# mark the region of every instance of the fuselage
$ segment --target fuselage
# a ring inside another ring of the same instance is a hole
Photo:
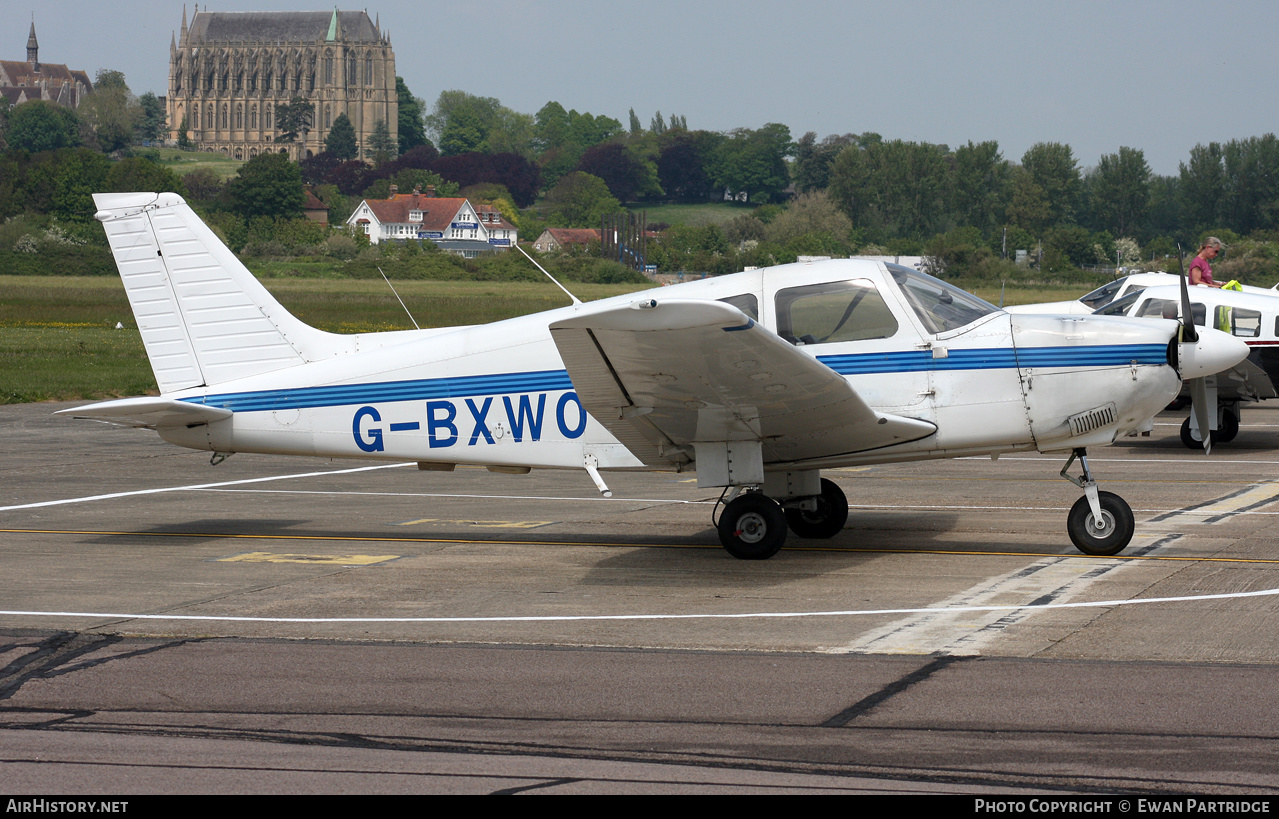
[[[1010,315],[938,282],[879,262],[843,260],[784,266],[687,283],[479,326],[396,334],[394,343],[217,384],[176,391],[167,397],[230,409],[233,417],[211,423],[158,429],[167,441],[198,449],[418,461],[424,464],[579,468],[588,454],[604,469],[649,468],[583,409],[548,328],[555,322],[604,305],[668,299],[723,300],[841,375],[872,409],[935,424],[935,433],[913,441],[861,452],[808,453],[799,461],[765,463],[766,468],[827,468],[854,464],[1030,450],[1049,451],[1109,443],[1148,418],[1176,395],[1181,381],[1169,360],[1168,346],[1176,331],[1175,321],[1136,321],[1122,318]]]

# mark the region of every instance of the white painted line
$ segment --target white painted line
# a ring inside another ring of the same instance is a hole
[[[194,485],[156,488],[113,493],[0,507],[0,511],[7,511],[87,502],[160,493],[199,490],[220,487],[302,478],[344,474],[375,470],[413,466],[413,462],[360,467],[348,469],[312,472]]]
[[[196,621],[280,623],[422,623],[628,621],[716,619],[760,619],[869,616],[1064,609],[1073,608],[1102,608],[1135,605],[1209,601],[1274,596],[1279,596],[1279,588],[1258,591],[1085,602],[1011,605],[936,607],[892,609],[795,612],[759,612],[727,614],[542,615],[538,616],[307,618],[83,612],[60,612],[0,610],[0,616],[23,616],[61,618],[91,618]]]
[[[1201,456],[1197,453],[1188,451],[1186,458],[1150,458],[1146,459],[1130,458],[1108,458],[1089,455],[1089,464],[1102,463],[1165,463],[1186,465],[1190,461],[1206,466],[1230,466],[1240,464],[1278,465],[1279,461],[1273,460],[1228,460]],[[1001,455],[995,463],[1007,461],[1065,462],[1054,453],[1036,456],[1019,456]],[[950,460],[963,461],[990,461],[989,456],[964,456]],[[882,464],[882,466],[896,464]]]

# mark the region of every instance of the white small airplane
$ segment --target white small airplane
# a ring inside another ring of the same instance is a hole
[[[1007,306],[1005,310],[1011,313],[1022,313],[1085,315],[1092,314],[1114,302],[1151,287],[1178,286],[1178,275],[1164,272],[1131,273],[1116,279],[1088,293],[1077,300]],[[1243,285],[1243,292],[1273,296],[1276,291]]]
[[[527,472],[532,468],[584,469],[604,495],[610,494],[600,472],[611,470],[696,470],[698,486],[726,488],[717,527],[721,543],[735,558],[764,559],[777,553],[789,530],[804,538],[830,538],[841,530],[849,513],[844,493],[820,470],[856,465],[1031,451],[1071,453],[1061,474],[1084,491],[1067,518],[1070,538],[1086,554],[1115,554],[1135,532],[1132,511],[1119,496],[1097,490],[1084,448],[1110,444],[1175,398],[1183,378],[1199,379],[1239,363],[1248,353],[1242,341],[1211,329],[1179,342],[1179,322],[1100,317],[1013,316],[946,283],[898,265],[848,260],[795,264],[698,281],[478,326],[351,335],[321,332],[290,316],[175,193],[113,193],[94,196],[162,395],[109,401],[62,411],[71,416],[153,429],[168,442],[214,452],[213,463],[236,451],[418,462],[422,469],[451,470],[457,464],[482,465],[499,472]],[[1067,474],[1077,459],[1083,475]]]
[[[1208,411],[1203,414],[1210,430],[1208,445],[1229,443],[1239,431],[1242,404],[1279,397],[1279,293],[1252,287],[1243,292],[1205,287],[1192,287],[1188,289],[1192,322],[1199,327],[1210,326],[1242,340],[1250,350],[1248,358],[1231,368],[1204,379],[1204,400]],[[1144,318],[1165,318],[1179,316],[1181,312],[1181,289],[1176,286],[1158,286],[1136,291],[1099,309],[1095,314]],[[1200,410],[1187,386],[1182,397],[1191,397],[1194,408],[1181,427],[1181,440],[1188,448],[1197,449],[1205,446]]]

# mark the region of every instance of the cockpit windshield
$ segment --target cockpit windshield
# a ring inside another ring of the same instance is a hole
[[[886,264],[888,271],[929,333],[937,334],[961,328],[985,316],[1000,311],[997,307],[944,281],[900,265]]]
[[[1080,298],[1079,301],[1094,310],[1098,309],[1110,303],[1121,290],[1129,277],[1123,277],[1094,290]]]
[[[1093,310],[1095,315],[1122,316],[1127,315],[1128,311],[1136,300],[1141,296],[1143,290],[1137,290],[1118,299],[1111,301],[1100,308]]]

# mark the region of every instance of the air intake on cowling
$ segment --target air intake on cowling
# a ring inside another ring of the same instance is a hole
[[[1114,423],[1116,408],[1114,402],[1100,407],[1082,412],[1068,418],[1068,423],[1072,431],[1072,436],[1078,436],[1101,428]]]

